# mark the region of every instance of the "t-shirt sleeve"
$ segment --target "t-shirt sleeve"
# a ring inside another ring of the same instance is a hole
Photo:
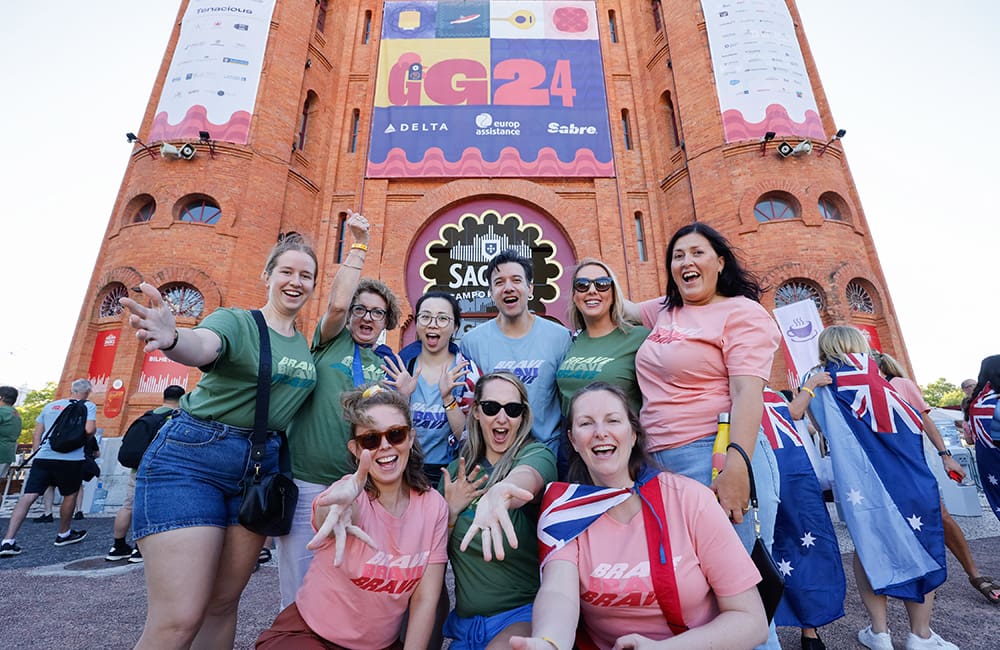
[[[548,558],[547,562],[561,560],[571,562],[574,566],[579,566],[579,542],[580,536],[566,543],[563,547],[551,552]]]
[[[764,308],[755,302],[745,300],[742,305],[728,313],[722,337],[722,350],[729,377],[744,375],[758,377],[767,380],[770,375],[774,355],[780,340],[780,334],[774,321]]]
[[[656,298],[639,303],[642,325],[650,329],[654,327],[659,313],[663,307],[663,298]]]
[[[85,402],[87,410],[87,421],[96,421],[97,408],[95,403],[89,401]]]
[[[685,510],[689,515],[689,535],[706,580],[716,594],[723,597],[736,595],[756,585],[762,578],[731,524],[709,490],[699,484],[686,483],[681,485],[682,497],[689,505]]]
[[[238,338],[240,330],[240,323],[235,310],[227,308],[218,308],[193,328],[198,329],[204,328],[218,335],[221,341],[219,355],[213,362],[199,368],[203,372],[212,370],[221,361],[228,356],[228,352],[234,348],[234,341]]]
[[[441,497],[431,492],[427,496],[432,498],[436,508],[436,515],[434,519],[434,526],[431,547],[428,562],[430,564],[442,564],[448,561],[447,549],[448,539],[448,507],[446,501]]]
[[[908,403],[916,409],[922,414],[930,412],[931,408],[924,399],[918,385],[911,380],[900,377],[895,377],[889,382],[893,389]]]
[[[558,475],[555,456],[546,445],[537,442],[526,445],[520,452],[515,460],[514,467],[525,465],[534,468],[541,476],[545,485],[557,480]]]

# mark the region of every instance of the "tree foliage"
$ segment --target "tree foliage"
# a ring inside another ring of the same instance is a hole
[[[31,443],[36,418],[47,403],[53,401],[57,386],[56,382],[49,382],[43,388],[29,391],[26,395],[23,404],[18,408],[22,421],[22,431],[18,443]]]
[[[921,389],[923,396],[928,405],[935,407],[956,406],[960,405],[965,395],[959,386],[947,381],[942,377],[922,388]]]

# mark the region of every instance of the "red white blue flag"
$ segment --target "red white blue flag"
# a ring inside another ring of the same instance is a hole
[[[609,488],[571,483],[553,482],[547,488],[542,499],[542,509],[537,527],[540,553],[540,568],[544,566],[548,557],[552,552],[561,548],[584,532],[590,525],[611,508],[625,501],[633,491],[628,488]]]
[[[969,414],[975,436],[976,456],[977,466],[981,479],[983,489],[991,508],[996,516],[1000,519],[1000,449],[992,436],[991,427],[1000,424],[1000,418],[997,413],[998,400],[999,394],[987,383],[970,406]]]
[[[846,585],[838,541],[824,501],[819,483],[783,396],[765,387],[762,426],[771,444],[779,467],[781,500],[776,515],[772,555],[785,580],[785,591],[774,617],[775,625],[797,627],[818,627],[844,616],[843,604],[846,591]]]

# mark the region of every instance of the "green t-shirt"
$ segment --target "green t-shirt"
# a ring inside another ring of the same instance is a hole
[[[609,334],[592,339],[585,330],[580,332],[557,371],[556,379],[562,402],[563,415],[567,416],[570,399],[576,391],[595,381],[601,381],[618,386],[624,390],[634,412],[638,413],[642,405],[642,396],[636,379],[635,366],[635,353],[651,331],[644,326],[634,326],[627,334],[616,328]]]
[[[288,430],[293,476],[297,479],[312,483],[327,485],[354,471],[347,448],[351,425],[344,420],[340,400],[343,392],[354,388],[353,367],[355,344],[347,327],[325,344],[320,345],[320,325],[318,325],[313,340],[313,356],[316,366],[317,388],[299,411]],[[371,348],[359,347],[365,384],[385,379],[382,360]]]
[[[477,533],[464,553],[459,549],[462,540],[474,520],[476,505],[475,500],[458,518],[449,538],[448,552],[455,576],[456,612],[463,617],[495,615],[533,602],[540,585],[537,534],[538,504],[533,502],[509,513],[518,541],[518,549],[512,549],[504,538],[505,560],[486,562],[483,558],[481,535]],[[525,465],[537,470],[546,484],[557,480],[556,460],[551,451],[542,443],[531,442],[522,449],[515,459],[514,467]],[[457,459],[448,468],[450,475],[455,476],[458,465]],[[489,473],[493,469],[484,461],[479,464]]]
[[[17,441],[20,435],[22,427],[22,421],[20,415],[12,406],[0,406],[0,464],[7,463],[11,463],[15,460],[16,454]]]
[[[200,419],[222,422],[231,426],[252,428],[254,423],[259,355],[259,333],[251,312],[239,309],[219,308],[205,318],[196,328],[205,328],[217,334],[221,340],[221,352],[213,363],[200,368],[205,373],[194,389],[181,398],[181,409]],[[272,356],[272,375],[267,429],[282,431],[287,429],[293,416],[312,391],[316,383],[316,369],[304,336],[297,332],[290,338],[268,329]]]

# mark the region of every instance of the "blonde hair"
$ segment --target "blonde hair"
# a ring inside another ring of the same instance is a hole
[[[870,350],[867,340],[861,331],[851,326],[835,325],[825,328],[818,338],[819,358],[821,365],[825,365],[828,361],[835,360],[843,364],[854,365],[849,359],[847,355],[856,353],[869,354]]]
[[[271,249],[265,264],[264,274],[270,276],[277,264],[278,258],[287,251],[298,251],[306,254],[314,261],[314,275],[318,274],[319,266],[317,257],[313,249],[303,236],[298,233],[293,232],[281,238],[279,242]]]
[[[525,407],[521,417],[520,425],[510,446],[493,466],[493,470],[488,481],[481,489],[485,490],[505,478],[513,468],[514,460],[523,447],[535,439],[530,435],[533,422],[533,417],[526,389],[521,381],[510,372],[498,371],[485,375],[478,380],[474,394],[474,408],[478,407],[486,384],[493,381],[505,381],[513,386],[517,391],[521,402]],[[487,446],[478,420],[473,412],[467,420],[467,436],[460,453],[465,462],[465,466],[468,472],[485,458]]]
[[[880,371],[889,379],[897,377],[907,378],[906,374],[899,361],[887,353],[875,352],[872,356],[877,360]]]
[[[633,328],[633,324],[625,319],[624,296],[616,276],[609,266],[602,261],[592,257],[588,257],[580,260],[576,266],[571,281],[571,291],[576,293],[572,286],[575,281],[581,268],[590,265],[600,266],[612,280],[612,303],[609,315],[616,328],[626,334]],[[581,331],[586,329],[586,323],[574,300],[570,299],[568,309],[568,319],[572,330]]]

